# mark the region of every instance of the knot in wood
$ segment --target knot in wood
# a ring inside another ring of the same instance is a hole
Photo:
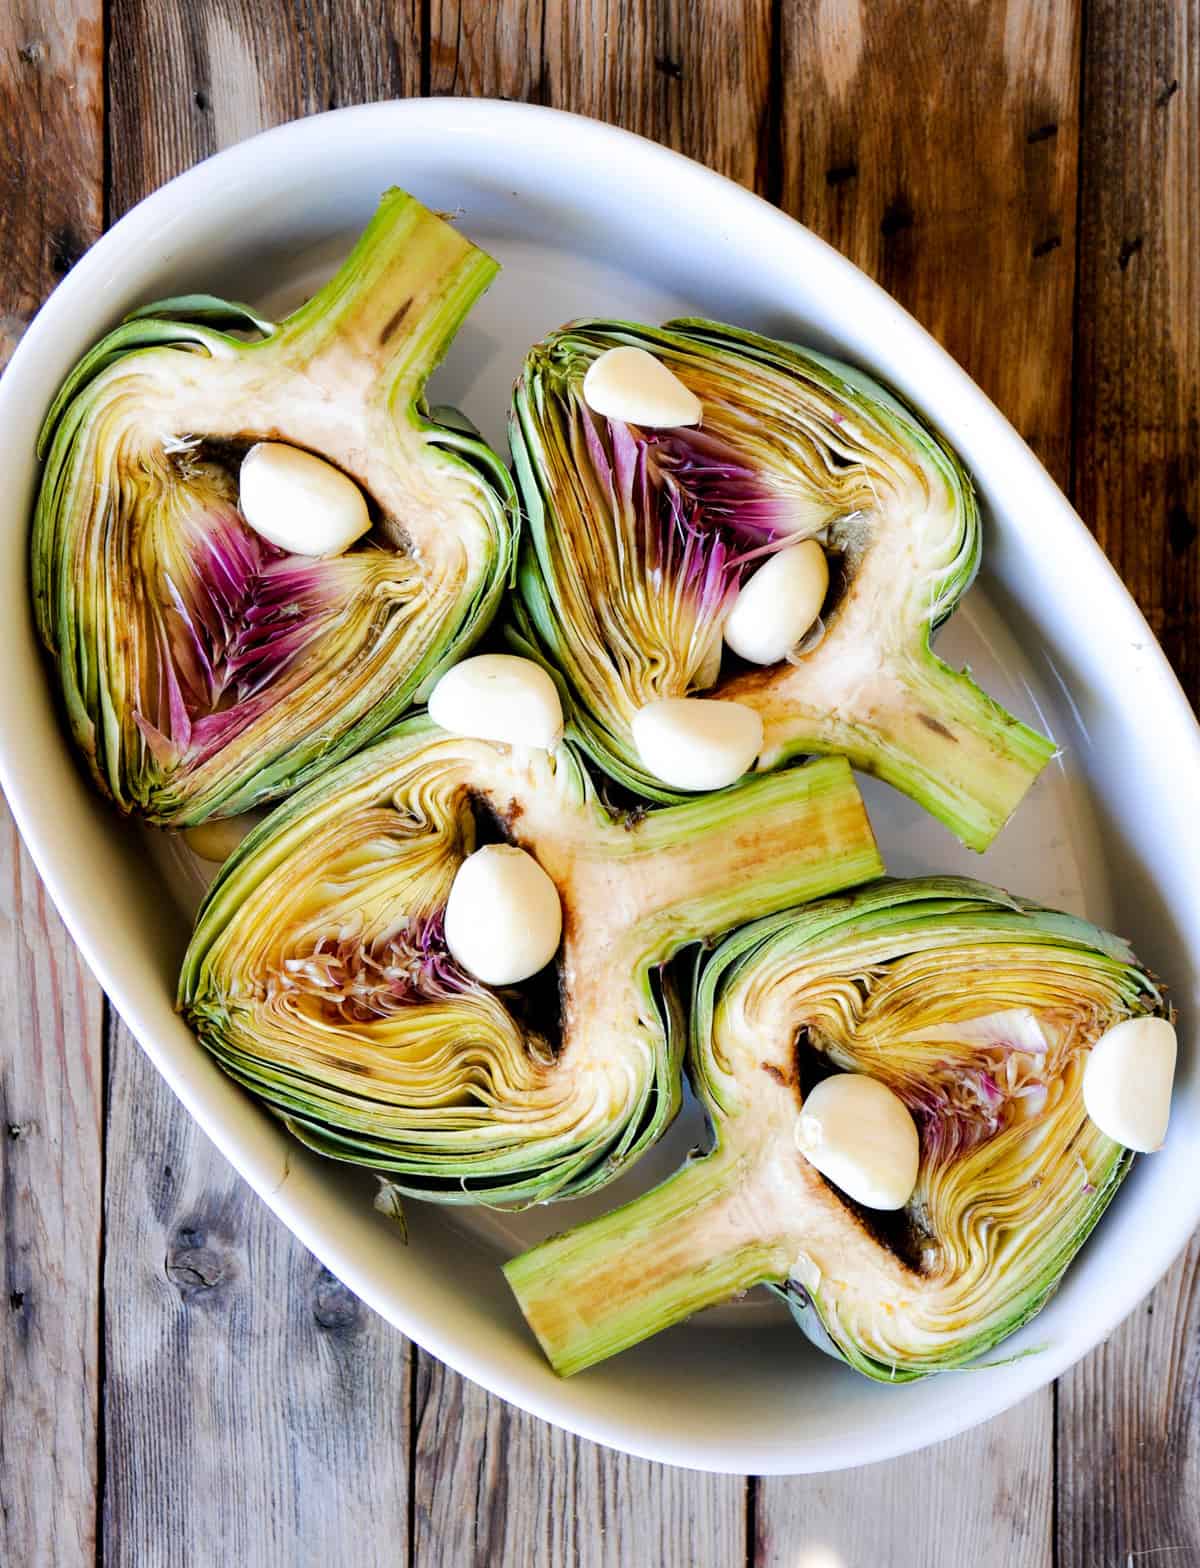
[[[197,1227],[181,1226],[175,1232],[170,1241],[165,1262],[165,1273],[185,1297],[189,1297],[216,1289],[234,1276],[235,1270],[232,1257],[225,1248],[209,1245],[206,1231]]]
[[[358,1327],[362,1312],[362,1305],[356,1296],[328,1270],[322,1269],[317,1277],[313,1294],[313,1316],[320,1327],[331,1332],[347,1333]]]

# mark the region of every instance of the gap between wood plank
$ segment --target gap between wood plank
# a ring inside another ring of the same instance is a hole
[[[100,1022],[100,1066],[99,1192],[100,1218],[97,1270],[98,1328],[97,1361],[98,1404],[96,1427],[97,1468],[96,1487],[95,1568],[104,1568],[105,1560],[104,1510],[107,1491],[107,1421],[106,1398],[107,1338],[108,1332],[106,1282],[108,1236],[107,1217],[107,1179],[108,1173],[107,1142],[110,1096],[110,1040],[117,1021],[115,1011],[107,995],[103,995]]]

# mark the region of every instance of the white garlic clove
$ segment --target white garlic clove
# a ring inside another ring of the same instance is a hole
[[[332,557],[342,554],[371,527],[366,500],[358,486],[341,471],[313,453],[279,442],[262,442],[252,447],[241,461],[239,507],[248,525],[268,542],[289,553],[311,557]]]
[[[876,1210],[902,1209],[912,1195],[918,1178],[920,1149],[917,1127],[904,1102],[883,1082],[863,1074],[841,1073],[820,1081],[805,1100],[795,1127],[795,1143],[810,1163],[833,1184],[854,1200]]]
[[[188,848],[201,859],[216,863],[223,862],[237,849],[244,838],[261,819],[258,814],[249,813],[241,815],[211,820],[183,830],[183,837]]]
[[[591,364],[584,378],[583,395],[588,406],[596,413],[631,424],[652,428],[663,428],[699,425],[702,414],[702,403],[666,365],[644,349],[633,346],[618,346],[604,352]]]
[[[1126,1147],[1139,1152],[1151,1152],[1162,1147],[1167,1132],[1177,1051],[1176,1031],[1167,1019],[1155,1017],[1130,1018],[1110,1028],[1095,1042],[1087,1058],[1083,1080],[1083,1099],[1088,1115],[1101,1132]]]
[[[633,717],[631,728],[638,755],[646,770],[665,784],[682,790],[699,791],[718,789],[734,782],[748,770],[763,746],[762,718],[755,710],[740,703],[716,698],[664,698],[645,705]]]
[[[768,559],[742,586],[724,623],[724,641],[734,653],[751,663],[764,666],[782,660],[802,640],[820,614],[829,586],[828,562],[819,542],[809,539],[783,549]]]
[[[482,847],[463,861],[451,887],[444,918],[446,946],[463,969],[488,985],[503,986],[526,980],[546,966],[554,956],[561,938],[562,920],[561,900],[554,882],[532,856],[514,845],[494,844]]]
[[[558,690],[546,670],[530,659],[508,654],[483,654],[463,660],[440,678],[429,698],[428,709],[431,718],[442,728],[454,734],[522,746],[553,749],[562,738],[563,716]]]

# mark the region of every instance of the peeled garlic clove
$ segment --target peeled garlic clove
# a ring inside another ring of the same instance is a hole
[[[640,759],[649,772],[664,783],[678,789],[699,791],[719,789],[738,780],[750,767],[763,746],[763,726],[758,712],[740,703],[710,698],[665,698],[647,704],[633,717],[631,729]]]
[[[486,845],[463,861],[451,887],[444,918],[445,940],[452,957],[468,972],[488,985],[513,985],[534,975],[551,961],[558,947],[562,928],[561,902],[554,882],[533,857],[520,848],[505,844]]]
[[[255,813],[211,820],[184,830],[183,837],[189,849],[201,859],[216,863],[225,861],[239,846],[242,841],[261,818]]]
[[[588,406],[596,413],[631,424],[653,428],[695,426],[701,422],[702,403],[666,365],[644,349],[633,346],[619,346],[605,351],[591,364],[584,378],[583,395]]]
[[[1093,1046],[1087,1058],[1083,1080],[1083,1100],[1090,1119],[1105,1135],[1137,1152],[1150,1152],[1161,1148],[1167,1131],[1177,1050],[1176,1031],[1165,1018],[1143,1017],[1125,1020],[1106,1031]]]
[[[894,1210],[905,1206],[916,1186],[920,1155],[918,1130],[908,1108],[886,1084],[863,1074],[842,1073],[819,1082],[805,1100],[794,1132],[797,1147],[817,1170],[849,1197],[875,1210]]]
[[[248,525],[270,543],[289,553],[312,557],[339,556],[371,527],[366,501],[359,487],[341,471],[311,452],[279,442],[263,442],[252,447],[241,462],[239,507]]]
[[[563,716],[558,690],[547,672],[532,660],[508,654],[486,654],[464,659],[441,677],[429,698],[428,710],[435,723],[454,734],[524,746],[553,749],[562,738]]]
[[[819,616],[829,586],[829,573],[825,552],[817,541],[809,539],[788,547],[773,555],[742,585],[724,624],[724,640],[734,653],[757,666],[780,662],[799,643]]]

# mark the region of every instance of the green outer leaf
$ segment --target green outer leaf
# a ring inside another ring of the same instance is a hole
[[[182,320],[249,332],[266,337],[272,336],[277,330],[277,324],[243,303],[230,301],[205,293],[194,293],[162,299],[136,309],[125,317],[126,322],[149,318],[171,321]]]
[[[1036,1317],[1058,1287],[1068,1267],[1094,1229],[1133,1164],[1134,1153],[1112,1143],[1105,1169],[1099,1175],[1094,1196],[1070,1234],[1064,1237],[1058,1249],[1048,1253],[1039,1274],[1030,1283],[1029,1294],[1009,1318],[992,1330],[954,1342],[932,1367],[894,1366],[864,1353],[851,1338],[834,1339],[822,1316],[820,1298],[797,1293],[792,1287],[770,1283],[769,1287],[785,1301],[798,1326],[815,1346],[873,1380],[888,1383],[909,1383],[941,1371],[984,1368],[981,1358]]]

